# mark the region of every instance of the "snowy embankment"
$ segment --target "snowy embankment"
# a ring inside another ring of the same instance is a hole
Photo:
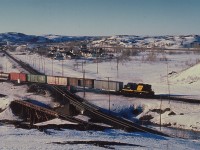
[[[171,81],[178,83],[185,84],[192,84],[197,82],[198,85],[200,81],[200,63],[198,64],[197,64],[185,70],[182,70],[184,71],[177,73],[179,74],[174,75],[171,77]]]
[[[130,120],[136,121],[140,120],[140,122],[150,121],[145,119],[143,120],[141,119],[148,116],[151,122],[159,125],[160,123],[160,116],[161,118],[161,124],[165,126],[166,125],[170,127],[200,131],[200,120],[199,116],[200,110],[200,105],[194,104],[187,104],[180,102],[169,101],[167,100],[161,102],[160,100],[148,99],[135,98],[131,98],[120,96],[111,95],[110,100],[110,110],[116,113],[125,118],[132,119]],[[108,95],[90,93],[86,93],[86,97],[85,98],[90,102],[102,108],[109,109],[109,102]],[[81,92],[77,94],[80,96],[84,96],[82,92]],[[160,109],[161,111],[161,117],[160,114]]]

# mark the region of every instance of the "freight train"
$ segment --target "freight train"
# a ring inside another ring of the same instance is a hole
[[[116,81],[100,80],[85,78],[86,79],[81,78],[71,77],[51,76],[47,75],[41,75],[29,74],[12,72],[10,73],[6,73],[0,72],[0,80],[7,80],[17,82],[19,83],[24,82],[39,83],[44,84],[57,85],[71,87],[83,87],[89,89],[93,89],[103,91],[111,92],[117,94],[128,96],[141,96],[150,97],[154,96],[154,92],[151,88],[151,86],[152,85],[139,83],[140,84],[132,83],[128,83],[128,84],[124,86],[123,82]]]

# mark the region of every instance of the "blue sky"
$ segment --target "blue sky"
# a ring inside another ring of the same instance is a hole
[[[0,33],[9,32],[21,32],[27,34],[41,35],[42,34],[76,35],[129,35],[177,35],[200,34],[200,0],[0,0]]]

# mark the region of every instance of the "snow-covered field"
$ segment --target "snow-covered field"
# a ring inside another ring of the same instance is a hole
[[[146,54],[144,53],[140,55],[133,57],[131,61],[124,61],[119,63],[119,70],[117,71],[117,65],[116,61],[98,63],[98,75],[97,72],[97,64],[90,61],[83,65],[83,68],[86,72],[86,77],[88,78],[107,79],[108,75],[112,80],[123,81],[124,83],[131,82],[141,82],[151,84],[156,94],[164,94],[179,95],[183,97],[200,99],[199,86],[200,79],[199,68],[200,64],[195,63],[200,59],[198,55],[194,53],[184,53],[173,55],[165,54],[169,61],[159,61],[159,58],[163,57],[162,55],[158,55],[156,61],[145,61]],[[13,125],[7,126],[0,124],[0,149],[103,149],[103,148],[90,145],[85,145],[53,144],[52,142],[80,141],[112,141],[140,145],[145,147],[121,146],[112,146],[118,149],[190,149],[200,149],[200,141],[188,139],[187,140],[176,138],[165,138],[153,135],[141,133],[128,133],[119,130],[93,131],[80,131],[68,130],[66,129],[62,131],[52,130],[47,130],[47,132],[41,132],[34,130],[17,129],[12,126]],[[174,127],[197,130],[200,132],[199,105],[196,105],[183,103],[163,101],[161,106],[162,110],[169,108],[171,109],[162,114],[162,123],[166,124],[170,123]],[[118,113],[122,116],[133,120],[139,118],[144,115],[152,115],[153,117],[152,122],[159,123],[159,114],[150,110],[161,108],[160,107],[160,101],[150,99],[146,100],[135,98],[120,97],[111,95],[111,110]],[[65,76],[70,76],[83,77],[81,64],[82,60],[77,61],[73,60],[66,60],[62,61],[41,57],[35,54],[31,55],[17,55],[15,52],[15,56],[27,62],[42,72],[52,75],[52,65],[53,67],[53,75],[62,75],[62,64],[63,62]],[[46,104],[52,106],[56,105],[51,99],[48,94],[43,96],[36,95],[32,93],[26,93],[27,85],[14,86],[10,83],[0,83],[1,94],[7,95],[8,96],[0,99],[0,109],[3,110],[0,114],[0,119],[19,119],[13,115],[9,108],[9,103],[14,99],[24,99],[29,98],[35,100],[41,101]],[[99,95],[90,93],[86,93],[86,99],[92,103],[104,108],[108,109],[108,95]],[[5,72],[22,71],[17,65],[13,65],[6,57],[0,57],[1,70]],[[137,116],[133,116],[131,113],[134,108],[142,108],[143,112]],[[172,111],[177,115],[168,116],[168,114]],[[175,72],[177,73],[167,75],[167,74]],[[81,96],[83,93],[77,93]],[[80,64],[77,68],[76,64]]]
[[[70,141],[113,141],[123,143],[135,144],[141,146],[119,146],[111,145],[110,147],[117,149],[137,149],[142,150],[146,149],[151,150],[149,149],[156,150],[154,149],[161,150],[159,149],[165,150],[174,149],[178,150],[189,149],[199,149],[200,145],[199,141],[181,139],[167,138],[160,137],[158,136],[134,132],[136,133],[128,133],[123,131],[117,130],[95,131],[84,131],[68,130],[66,129],[61,131],[53,130],[48,130],[45,132],[39,132],[38,130],[32,129],[31,130],[17,129],[11,126],[0,126],[0,148],[3,149],[47,149],[51,150],[60,149],[73,149],[77,150],[82,149],[106,149],[108,148],[99,147],[94,145],[84,144],[65,144],[65,142]],[[56,144],[60,142],[62,144]]]
[[[115,130],[109,130],[101,132],[99,131],[87,131],[65,130],[60,131],[52,130],[48,130],[45,132],[40,132],[34,129],[31,130],[17,129],[11,126],[0,126],[0,148],[3,149],[47,149],[51,150],[58,149],[77,149],[75,150],[84,149],[108,149],[92,145],[86,144],[63,144],[67,141],[112,141],[124,143],[135,144],[139,145],[142,147],[136,146],[109,146],[118,149],[142,149],[140,150],[147,149],[158,150],[162,149],[164,150],[175,149],[179,150],[188,149],[199,149],[200,145],[198,141],[187,140],[181,139],[165,138],[153,135],[146,134],[142,133],[127,133],[123,131]],[[57,144],[52,142],[59,142],[62,144]]]

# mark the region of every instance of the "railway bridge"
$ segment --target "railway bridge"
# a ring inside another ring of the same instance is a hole
[[[33,126],[33,124],[50,120],[55,118],[59,118],[59,117],[58,113],[54,111],[49,109],[50,108],[46,108],[39,106],[35,105],[27,101],[19,100],[16,100],[12,101],[10,106],[14,114],[20,117],[21,118],[25,119],[25,121],[29,121],[30,122],[30,126]]]

